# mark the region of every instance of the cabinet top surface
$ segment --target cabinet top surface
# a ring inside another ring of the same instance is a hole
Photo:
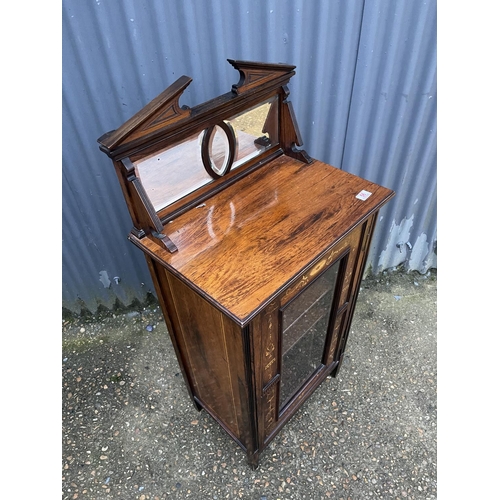
[[[165,226],[164,231],[179,249],[176,253],[170,253],[160,246],[149,236],[139,239],[131,235],[130,239],[141,248],[161,261],[174,273],[190,283],[205,296],[243,324],[317,257],[390,199],[395,194],[391,190],[316,160],[309,164],[282,155],[207,200],[203,204],[184,213]],[[358,194],[363,191],[371,193],[365,200]]]

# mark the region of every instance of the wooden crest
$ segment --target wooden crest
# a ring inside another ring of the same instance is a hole
[[[281,63],[275,64],[247,61],[240,61],[229,59],[228,61],[233,67],[239,71],[240,75],[240,81],[232,86],[232,91],[238,95],[254,88],[273,81],[278,80],[285,76],[289,79],[294,73],[295,66]]]
[[[182,93],[193,79],[187,76],[182,76],[175,82],[117,129],[104,135],[97,140],[106,149],[110,151],[118,147],[143,137],[163,127],[173,124],[190,116],[191,110],[187,107],[180,107],[179,103],[179,99]]]

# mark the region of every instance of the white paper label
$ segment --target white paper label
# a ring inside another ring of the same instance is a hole
[[[372,195],[372,193],[365,190],[361,190],[356,196],[356,198],[361,200],[364,201]]]

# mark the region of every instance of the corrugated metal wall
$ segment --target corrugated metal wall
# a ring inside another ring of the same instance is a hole
[[[193,78],[180,103],[193,106],[226,92],[238,81],[238,73],[227,63],[226,58],[295,64],[297,68],[289,88],[306,149],[311,156],[396,190],[397,195],[382,211],[368,262],[373,273],[404,263],[407,269],[423,271],[436,266],[436,1],[373,0],[275,1],[240,0],[234,3],[222,0],[96,0],[92,2],[63,1],[63,307],[78,313],[83,306],[94,313],[99,305],[112,308],[116,301],[127,306],[135,299],[142,301],[153,288],[142,253],[126,240],[132,225],[110,160],[99,151],[96,138],[121,124],[183,74]]]

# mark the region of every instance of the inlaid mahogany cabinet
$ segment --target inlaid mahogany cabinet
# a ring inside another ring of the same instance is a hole
[[[99,138],[100,147],[112,160],[134,225],[128,239],[144,252],[187,388],[197,409],[205,409],[246,452],[249,464],[256,468],[261,453],[277,433],[328,375],[337,375],[342,362],[361,278],[379,209],[393,196],[395,192],[310,157],[304,150],[286,85],[295,73],[292,65],[228,60],[241,76],[230,92],[195,107],[180,106],[179,99],[191,80],[187,75],[180,78],[121,126]]]

